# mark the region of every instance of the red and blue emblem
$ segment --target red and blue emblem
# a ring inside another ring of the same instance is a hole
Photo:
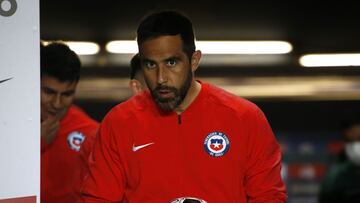
[[[204,147],[206,152],[210,155],[215,157],[219,157],[224,155],[229,149],[230,145],[229,140],[225,134],[221,132],[210,132],[212,133],[208,134],[204,142]]]
[[[82,133],[78,132],[73,132],[69,134],[67,138],[68,143],[71,149],[75,150],[76,151],[80,151],[81,147],[81,145],[84,141],[85,140],[85,136]]]

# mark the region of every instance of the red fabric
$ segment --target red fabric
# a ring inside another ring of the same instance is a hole
[[[93,145],[98,127],[98,123],[89,117],[80,109],[72,105],[64,118],[60,122],[60,128],[53,142],[47,145],[43,139],[41,143],[41,203],[54,203],[75,202],[80,201],[80,190],[84,176],[88,171],[87,160]],[[75,141],[74,139],[73,146],[81,146],[79,151],[71,148],[68,138],[73,132],[81,133],[85,137],[84,141],[80,144]]]
[[[280,170],[281,154],[279,146],[265,117],[259,108],[249,101],[240,98],[208,84],[202,84],[202,89],[196,100],[181,114],[181,124],[176,113],[166,114],[158,108],[147,91],[117,106],[108,113],[101,125],[90,163],[90,175],[85,181],[83,192],[84,203],[114,202],[131,203],[167,203],[177,198],[184,197],[193,197],[205,200],[209,203],[282,202],[286,201],[285,186],[280,176]],[[207,136],[214,132],[222,132],[229,140],[228,150],[223,156],[215,157],[209,155],[204,144]],[[149,143],[153,143],[134,152],[132,146],[140,146]]]

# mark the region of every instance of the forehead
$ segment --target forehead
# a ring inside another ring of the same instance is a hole
[[[173,36],[169,35],[167,36],[161,36],[154,38],[149,39],[145,41],[140,45],[139,50],[142,59],[146,59],[159,60],[172,57],[186,57],[186,55],[183,50],[183,43],[181,38],[180,35],[175,35]]]
[[[56,78],[51,76],[45,75],[43,75],[41,79],[41,88],[47,88],[52,89],[52,90],[61,92],[66,91],[75,90],[77,83],[76,81],[71,82],[69,81],[63,81],[65,82],[60,81]]]

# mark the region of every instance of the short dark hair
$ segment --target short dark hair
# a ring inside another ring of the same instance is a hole
[[[140,59],[139,54],[137,54],[133,56],[130,62],[130,79],[135,79],[136,75],[140,70],[141,72],[141,63]]]
[[[41,77],[45,75],[53,77],[57,79],[62,82],[78,82],[80,78],[80,73],[81,63],[79,58],[77,54],[68,47],[65,43],[59,42],[52,42],[45,46],[41,45],[41,54],[40,58],[41,72]]]
[[[180,35],[183,42],[183,50],[191,60],[192,55],[195,51],[196,47],[195,46],[195,37],[193,29],[192,24],[189,18],[185,16],[185,15],[175,11],[161,11],[163,12],[158,12],[151,14],[142,20],[137,30],[137,42],[139,47],[144,41],[161,36],[170,35]]]

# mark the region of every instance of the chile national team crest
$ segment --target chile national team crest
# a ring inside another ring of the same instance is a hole
[[[70,147],[72,149],[76,151],[80,151],[81,145],[84,141],[85,140],[85,136],[82,133],[78,132],[73,132],[69,134],[67,140]]]
[[[204,142],[204,147],[206,152],[210,155],[215,157],[219,157],[224,155],[229,149],[230,145],[229,140],[225,134],[221,132],[210,132],[212,133],[208,134]]]

